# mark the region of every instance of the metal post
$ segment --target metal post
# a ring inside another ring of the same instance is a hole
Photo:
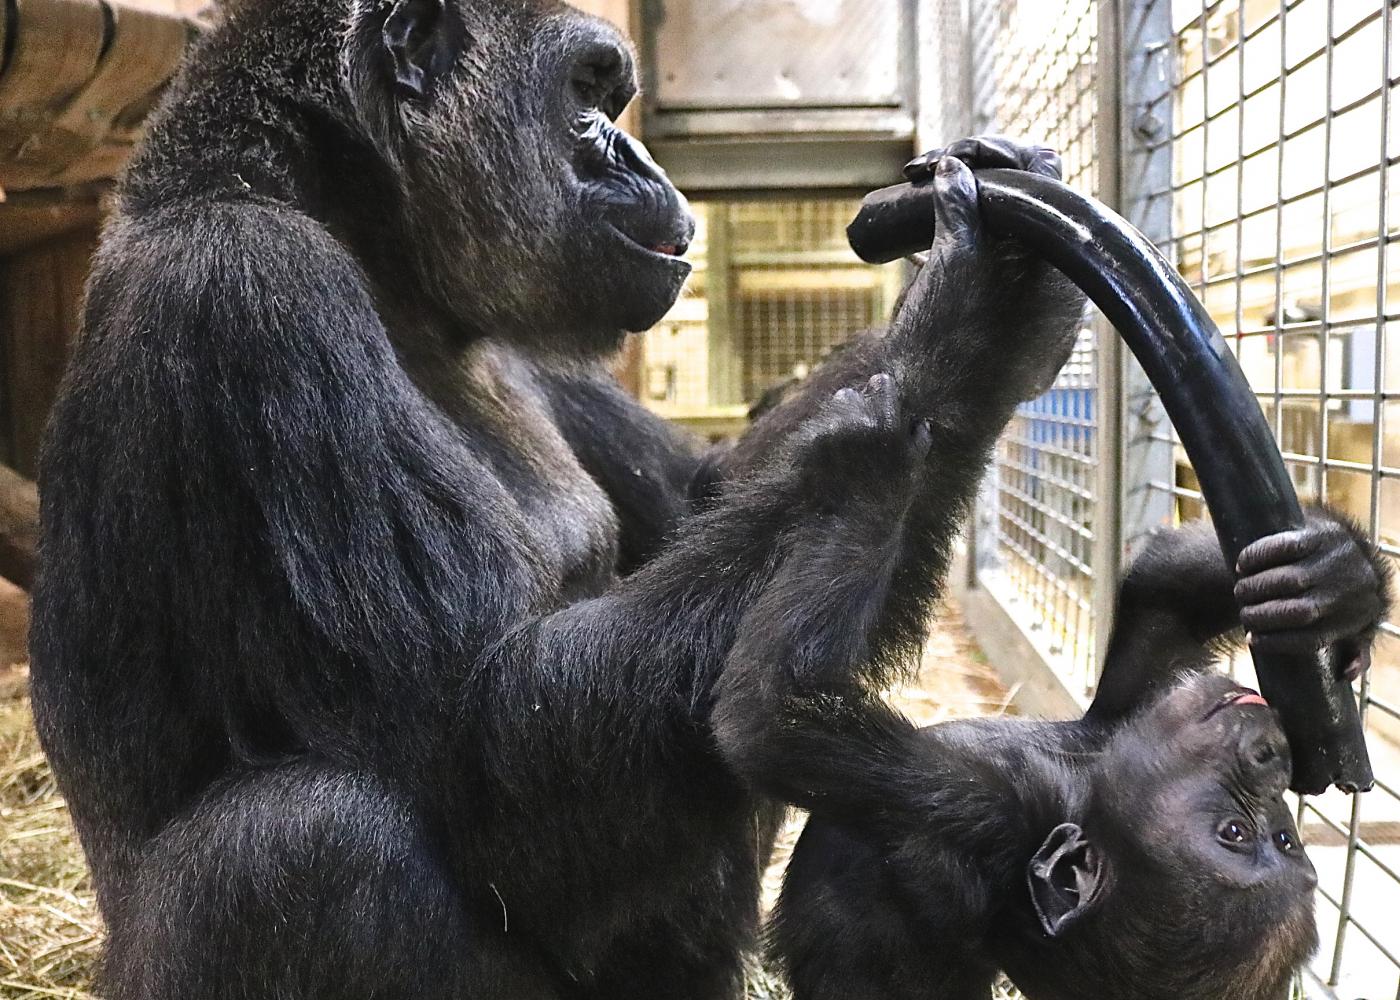
[[[1169,0],[1124,0],[1121,13],[1118,57],[1122,75],[1118,200],[1123,214],[1156,243],[1165,247],[1172,236],[1172,119],[1174,38]],[[1119,517],[1121,544],[1128,546],[1151,529],[1170,523],[1173,515],[1174,455],[1170,424],[1155,393],[1137,364],[1125,354],[1121,369],[1121,483]]]
[[[732,405],[743,401],[743,360],[733,321],[732,296],[732,260],[730,234],[730,205],[726,202],[711,202],[708,206],[708,224],[707,275],[709,400],[711,406]]]
[[[1094,676],[1095,682],[1104,662],[1122,566],[1122,526],[1119,502],[1123,470],[1123,392],[1124,351],[1121,336],[1100,316],[1096,325],[1097,463],[1091,563],[1093,567]],[[1098,120],[1096,130],[1097,194],[1100,200],[1122,212],[1121,179],[1123,81],[1119,71],[1123,0],[1098,0],[1097,81]]]

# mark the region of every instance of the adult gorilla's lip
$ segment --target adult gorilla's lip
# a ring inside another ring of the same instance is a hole
[[[646,238],[639,238],[630,234],[618,226],[610,223],[609,227],[623,239],[645,252],[654,256],[670,259],[680,259],[688,252],[690,246],[689,240],[685,238],[678,238],[656,241]]]

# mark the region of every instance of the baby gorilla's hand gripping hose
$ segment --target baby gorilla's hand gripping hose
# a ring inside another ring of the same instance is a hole
[[[1227,559],[1234,565],[1242,549],[1263,537],[1303,526],[1304,520],[1296,492],[1262,410],[1235,357],[1210,316],[1179,275],[1147,238],[1109,208],[1055,180],[1022,171],[988,168],[977,172],[982,212],[993,232],[1014,238],[1060,270],[1104,312],[1136,356],[1159,395],[1194,466]],[[1293,790],[1313,794],[1335,784],[1347,791],[1368,790],[1374,782],[1354,692],[1342,675],[1339,652],[1325,647],[1314,656],[1256,655],[1256,665],[1263,694],[1278,711],[1293,753]],[[883,264],[928,249],[935,229],[934,188],[931,180],[897,185],[871,194],[847,232],[853,249],[866,261]]]

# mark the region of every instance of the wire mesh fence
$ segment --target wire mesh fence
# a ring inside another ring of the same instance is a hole
[[[1158,241],[1209,308],[1258,394],[1301,495],[1339,508],[1366,526],[1391,558],[1400,557],[1400,274],[1394,243],[1400,238],[1400,44],[1396,38],[1397,0],[1122,0],[1104,12],[1108,0],[975,0],[961,44],[986,55],[972,70],[977,122],[1018,134],[1045,137],[1065,149],[1069,178],[1086,191],[1111,176],[1124,211]],[[1089,350],[1047,398],[1023,408],[998,455],[995,489],[988,491],[979,525],[994,525],[992,541],[980,540],[979,573],[1015,619],[1049,639],[1036,643],[1074,692],[1089,694],[1096,671],[1093,625],[1103,606],[1090,582],[1109,571],[1092,539],[1113,520],[1129,548],[1146,529],[1200,515],[1201,497],[1190,465],[1132,368],[1107,370]],[[1388,623],[1362,694],[1379,788],[1352,801],[1335,793],[1300,804],[1300,818],[1322,881],[1319,912],[1324,946],[1302,989],[1312,996],[1400,997],[1400,934],[1389,915],[1400,905],[1400,630]],[[1115,496],[1097,495],[1087,471],[1103,458],[1104,431],[1116,420],[1126,457]],[[1091,162],[1104,143],[1089,138],[1108,116],[1121,123],[1113,162]],[[1093,395],[1115,378],[1124,378],[1123,405],[1104,413]],[[1122,107],[1104,106],[1103,74],[1118,75]],[[1115,46],[1098,46],[1099,24],[1113,25]]]
[[[1024,620],[1040,650],[1080,692],[1092,686],[1096,632],[1094,530],[1099,520],[1098,469],[1100,447],[1097,337],[1087,323],[1071,360],[1048,396],[1020,407],[998,449],[979,526],[979,571],[982,581]],[[1032,4],[1009,0],[976,0],[969,12],[974,131],[1034,137],[1059,149],[1064,160],[1066,180],[1084,190],[1097,191],[1097,9],[1092,0],[1040,0]]]
[[[699,228],[690,255],[697,269],[681,301],[645,339],[643,396],[657,411],[684,419],[703,419],[728,407],[741,410],[792,379],[803,377],[827,354],[857,331],[884,323],[902,286],[899,270],[862,264],[848,246],[844,229],[858,208],[858,198],[815,198],[711,200],[696,205]]]

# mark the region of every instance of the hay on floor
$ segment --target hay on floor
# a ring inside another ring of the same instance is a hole
[[[0,696],[0,996],[12,1000],[39,1000],[46,997],[85,1000],[101,941],[101,927],[89,877],[66,810],[32,728],[28,699],[13,695],[13,678],[6,678],[11,696]]]

